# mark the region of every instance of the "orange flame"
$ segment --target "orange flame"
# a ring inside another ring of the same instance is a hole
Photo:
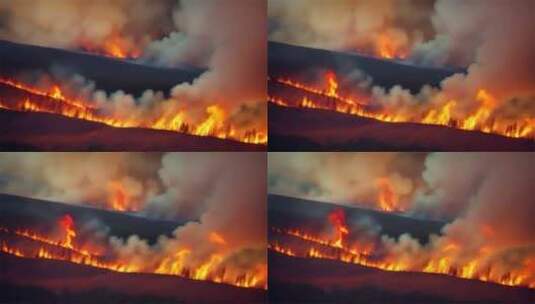
[[[331,212],[328,216],[329,221],[333,226],[335,230],[336,234],[336,239],[333,245],[336,247],[342,248],[345,241],[345,238],[349,232],[345,219],[345,213],[343,209],[337,208]]]
[[[109,57],[121,59],[134,59],[140,57],[142,53],[140,46],[136,46],[130,41],[125,38],[122,38],[118,33],[114,32],[106,37],[102,43],[102,45],[96,45],[90,42],[86,41],[81,41],[82,49],[87,52]]]
[[[119,181],[113,181],[108,184],[109,198],[109,202],[108,206],[117,211],[137,211],[138,207],[133,200],[123,184]]]
[[[380,210],[389,212],[398,211],[402,210],[399,205],[399,199],[394,191],[390,181],[388,178],[379,178],[377,181],[377,185],[379,189],[378,201]]]
[[[0,108],[17,111],[28,112],[42,112],[56,114],[68,117],[100,123],[119,128],[145,128],[171,131],[199,136],[206,136],[232,140],[254,144],[267,144],[267,132],[253,129],[238,130],[235,126],[227,122],[228,114],[219,105],[211,105],[206,108],[206,118],[196,125],[189,123],[185,111],[176,110],[163,112],[157,119],[136,117],[120,118],[111,116],[93,105],[89,101],[67,98],[59,86],[55,85],[48,91],[39,89],[12,79],[0,78],[0,84],[21,90],[45,100],[33,100],[28,97],[18,101],[6,101],[0,100]]]
[[[405,59],[407,56],[407,52],[402,48],[398,46],[392,38],[387,33],[383,33],[379,35],[379,36],[376,42],[376,49],[377,47],[376,53],[379,57],[387,59]]]
[[[514,121],[500,121],[491,117],[497,103],[495,97],[485,89],[479,89],[475,97],[479,105],[475,111],[465,117],[454,117],[454,112],[458,103],[454,100],[450,100],[438,108],[433,108],[426,111],[421,116],[408,114],[383,112],[370,110],[363,99],[347,96],[343,96],[338,93],[339,86],[333,73],[329,72],[326,76],[327,87],[323,89],[308,85],[286,78],[271,79],[276,83],[302,91],[302,98],[295,103],[278,96],[269,96],[268,101],[277,105],[285,107],[299,107],[334,111],[351,115],[370,118],[385,122],[396,123],[414,123],[444,126],[469,131],[477,131],[515,138],[535,138],[535,118],[519,118]]]
[[[74,229],[74,221],[72,217],[68,214],[66,214],[58,222],[65,232],[65,238],[63,242],[63,246],[70,249],[73,249],[73,240],[76,236],[77,235],[75,230]]]

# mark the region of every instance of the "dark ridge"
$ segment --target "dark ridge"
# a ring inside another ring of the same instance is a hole
[[[136,273],[119,273],[61,261],[37,259],[20,258],[0,253],[0,303],[101,303],[156,303],[160,304],[175,303],[265,303],[266,291],[261,289],[241,288],[225,284],[219,284],[207,281],[199,281],[187,279],[176,276]]]
[[[414,93],[418,92],[422,86],[427,85],[438,86],[442,80],[456,73],[463,73],[463,69],[432,68],[428,67],[416,66],[389,60],[385,60],[351,53],[346,53],[299,46],[270,41],[268,44],[268,74],[273,77],[289,76],[293,76],[297,75],[301,72],[305,73],[309,71],[330,69],[335,71],[339,74],[348,74],[357,69],[367,74],[373,78],[373,84],[387,88],[391,88],[395,85],[400,85]]]
[[[346,219],[349,226],[364,220],[377,224],[381,228],[380,233],[385,234],[391,237],[398,237],[403,233],[407,233],[424,243],[426,243],[430,234],[440,234],[441,229],[447,223],[433,220],[415,218],[399,213],[390,213],[351,206],[302,199],[273,194],[268,194],[268,221],[270,226],[280,228],[288,228],[309,227],[315,230],[328,222],[327,217],[330,212],[336,208],[343,208],[346,214]]]
[[[166,68],[139,64],[132,61],[116,59],[97,55],[60,49],[21,44],[0,40],[0,76],[16,76],[24,72],[42,71],[47,73],[54,69],[61,69],[70,75],[79,74],[90,80],[95,81],[97,88],[110,92],[121,90],[131,94],[138,95],[147,89],[160,90],[167,94],[170,89],[180,83],[191,82],[201,74],[204,70],[193,68]]]

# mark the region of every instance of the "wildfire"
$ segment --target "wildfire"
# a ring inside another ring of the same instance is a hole
[[[371,118],[384,122],[397,123],[414,123],[445,126],[462,130],[477,131],[515,138],[533,138],[535,134],[535,118],[519,118],[514,121],[500,121],[492,117],[492,113],[497,103],[494,96],[487,90],[483,88],[479,89],[474,99],[478,103],[478,107],[470,114],[465,117],[456,117],[454,112],[458,105],[458,101],[450,100],[439,107],[426,110],[423,114],[388,113],[370,109],[363,98],[357,98],[349,96],[344,96],[338,93],[339,85],[333,72],[328,72],[325,76],[325,88],[319,88],[286,78],[269,79],[278,84],[303,91],[302,97],[297,101],[292,101],[276,96],[271,96],[267,99],[272,103],[285,107],[297,107],[328,110],[356,116]]]
[[[206,108],[206,118],[198,124],[192,124],[188,121],[186,112],[178,110],[166,111],[157,118],[130,117],[124,118],[115,117],[96,107],[89,101],[78,99],[67,98],[59,86],[55,85],[48,90],[42,90],[14,80],[0,77],[0,84],[30,93],[37,98],[26,97],[20,100],[14,101],[0,100],[0,108],[17,111],[28,112],[42,112],[55,114],[78,119],[101,123],[114,127],[123,128],[145,128],[171,131],[199,136],[206,136],[234,140],[246,143],[259,144],[267,144],[267,135],[265,131],[249,130],[239,130],[234,126],[226,122],[228,115],[219,105],[211,105]]]
[[[423,260],[413,258],[399,257],[394,253],[387,252],[374,241],[356,241],[351,244],[347,241],[340,242],[340,233],[334,238],[324,237],[297,229],[282,229],[273,227],[272,231],[281,239],[272,240],[268,247],[271,250],[289,256],[308,258],[328,259],[375,268],[387,271],[404,271],[433,273],[453,276],[461,278],[492,282],[504,285],[515,286],[524,286],[535,289],[535,280],[532,274],[533,265],[526,265],[522,268],[505,272],[497,265],[484,259],[484,248],[480,258],[468,260],[454,259],[459,252],[459,247],[452,243],[445,244],[439,252],[432,255]],[[336,231],[341,226],[348,230],[342,234],[345,240],[351,233],[345,223],[345,215],[342,209],[335,209],[328,217],[329,222]],[[284,246],[281,241],[285,239],[299,240],[299,243],[291,242]]]
[[[140,272],[173,275],[195,280],[205,280],[247,288],[266,288],[265,284],[267,273],[265,266],[259,266],[255,269],[245,271],[224,267],[224,256],[217,254],[212,254],[206,260],[195,267],[190,266],[190,259],[195,257],[193,252],[188,249],[180,249],[174,255],[164,257],[155,265],[149,264],[153,262],[143,263],[120,259],[114,255],[102,255],[94,248],[90,250],[79,247],[76,239],[78,235],[75,229],[75,222],[71,215],[67,214],[58,220],[58,226],[61,230],[62,239],[52,238],[27,229],[20,229],[12,230],[0,226],[0,233],[16,236],[25,242],[18,241],[16,246],[10,245],[7,240],[0,243],[0,252],[24,258],[32,258],[56,260],[69,262],[117,272],[136,273]],[[211,232],[209,240],[220,245],[225,245],[226,241],[218,232]],[[30,243],[38,245],[30,247]]]

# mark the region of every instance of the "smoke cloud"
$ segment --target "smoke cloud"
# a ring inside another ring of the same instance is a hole
[[[1,0],[0,5],[0,15],[3,19],[0,23],[0,39],[51,47],[74,49],[90,49],[101,50],[106,49],[106,44],[113,42],[130,51],[142,49],[151,42],[172,28],[172,20],[170,12],[175,4],[174,0],[142,1],[114,0],[110,1],[100,0],[90,2],[82,0],[65,0],[31,1],[25,0],[17,1]]]

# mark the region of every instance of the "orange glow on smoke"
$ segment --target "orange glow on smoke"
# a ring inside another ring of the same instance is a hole
[[[464,117],[454,117],[454,111],[458,105],[457,101],[451,100],[436,108],[427,109],[423,114],[413,114],[382,110],[372,110],[366,105],[366,101],[359,98],[344,96],[338,93],[339,85],[333,73],[329,72],[325,76],[325,88],[319,88],[286,78],[270,79],[281,85],[302,91],[302,98],[296,102],[291,102],[283,97],[273,96],[268,97],[269,102],[285,107],[297,107],[328,110],[356,116],[370,118],[389,123],[414,123],[445,126],[462,130],[477,131],[515,138],[535,138],[535,118],[519,118],[514,121],[499,121],[491,115],[497,104],[495,97],[486,89],[479,89],[474,98],[478,105],[476,109]]]
[[[127,191],[126,187],[119,181],[111,181],[108,186],[109,195],[108,202],[109,202],[108,207],[112,207],[110,208],[117,211],[137,211],[138,209],[137,205],[133,200],[130,195]]]
[[[383,33],[379,35],[379,36],[376,42],[376,56],[387,59],[405,59],[407,56],[407,52],[400,46],[398,46],[396,42],[387,34]]]
[[[0,226],[0,233],[17,237],[18,241],[16,246],[4,241],[0,244],[0,252],[20,257],[56,260],[69,262],[117,272],[138,273],[153,273],[178,276],[195,280],[205,280],[247,288],[266,288],[267,265],[258,265],[251,269],[235,269],[224,264],[224,256],[216,253],[212,254],[205,260],[195,266],[191,266],[190,260],[196,258],[191,250],[185,248],[179,249],[172,255],[163,257],[154,265],[154,261],[136,261],[101,254],[102,249],[94,245],[85,244],[83,249],[77,242],[77,234],[74,220],[71,215],[66,214],[58,220],[58,225],[64,238],[60,239],[43,235],[28,229],[11,230]],[[220,245],[227,244],[224,238],[220,233],[212,232],[209,236],[209,240]],[[22,244],[21,240],[26,240]]]
[[[214,243],[221,245],[226,245],[226,241],[219,233],[215,232],[211,232],[209,235],[209,240]]]
[[[535,268],[535,261],[531,260],[520,269],[506,271],[499,265],[486,260],[485,248],[482,248],[481,253],[477,258],[468,260],[460,258],[460,247],[453,243],[447,243],[441,246],[437,253],[432,254],[423,259],[402,255],[398,255],[394,252],[383,252],[374,241],[355,241],[350,245],[348,240],[339,243],[339,234],[333,239],[317,235],[298,229],[281,229],[275,227],[271,229],[282,239],[271,241],[268,248],[283,255],[306,258],[326,259],[376,268],[387,271],[403,271],[433,273],[453,276],[461,278],[492,282],[504,285],[535,288],[535,280],[532,273]],[[333,212],[328,217],[329,222],[336,230],[340,223],[331,219]],[[285,239],[299,240],[301,243],[289,242],[287,246],[281,241]],[[348,229],[344,236],[348,237],[352,234]],[[337,218],[344,213],[336,212]]]
[[[90,101],[67,98],[59,86],[55,85],[48,90],[44,90],[10,79],[0,78],[0,84],[21,90],[40,98],[46,98],[46,100],[33,99],[29,96],[23,100],[11,101],[0,100],[0,108],[17,111],[28,112],[42,112],[56,114],[68,117],[100,123],[119,128],[143,128],[172,131],[192,135],[213,137],[255,144],[267,144],[267,131],[261,131],[245,129],[240,129],[228,122],[229,115],[219,105],[210,105],[205,108],[206,118],[195,125],[189,121],[186,111],[177,110],[169,111],[163,111],[158,118],[131,117],[123,118],[115,117],[92,105]]]
[[[377,180],[377,186],[379,190],[378,201],[380,210],[388,212],[402,211],[399,205],[399,199],[393,188],[391,183],[388,178],[381,178]]]
[[[95,45],[92,43],[85,41],[81,42],[82,49],[87,52],[109,57],[121,59],[134,59],[140,57],[142,54],[141,48],[130,41],[126,39],[121,37],[118,33],[112,33],[104,39],[101,45]]]

